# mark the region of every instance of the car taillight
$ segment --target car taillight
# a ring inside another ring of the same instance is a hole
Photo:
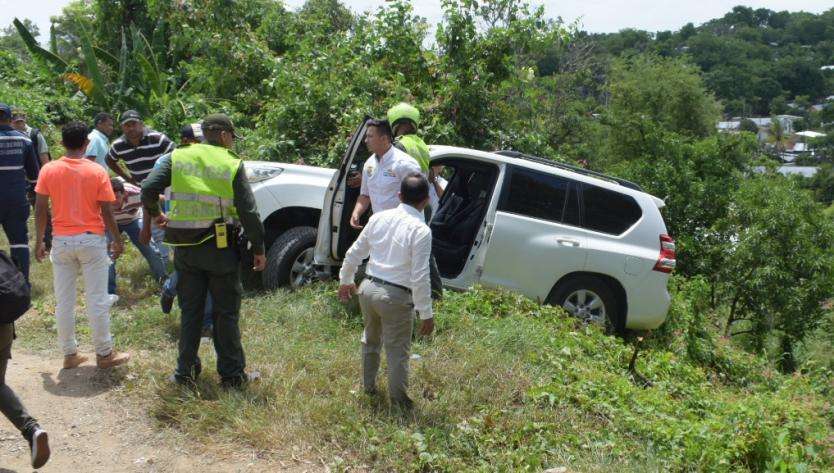
[[[660,234],[660,253],[657,261],[653,269],[653,270],[666,273],[670,273],[676,268],[676,247],[674,239],[668,235],[664,234]]]

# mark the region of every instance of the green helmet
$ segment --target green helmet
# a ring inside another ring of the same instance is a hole
[[[420,118],[420,113],[418,109],[407,103],[401,102],[388,110],[387,115],[388,120],[393,128],[400,121],[405,120],[409,120],[413,122],[415,127],[419,126]]]

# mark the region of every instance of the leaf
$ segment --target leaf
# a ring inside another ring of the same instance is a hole
[[[93,83],[91,79],[83,75],[78,73],[71,72],[69,73],[64,73],[61,77],[75,85],[87,96],[91,96],[94,87]]]
[[[39,46],[36,40],[21,21],[16,18],[12,21],[30,53],[36,58],[41,60],[57,72],[62,73],[67,69],[68,65],[61,57]]]
[[[91,40],[87,31],[82,31],[80,38],[83,57],[86,67],[93,84],[93,86],[91,98],[102,108],[107,108],[107,99],[105,95],[105,83],[102,77]]]
[[[119,59],[112,54],[105,50],[96,46],[92,47],[96,57],[96,58],[106,64],[114,70],[118,70],[120,65]]]

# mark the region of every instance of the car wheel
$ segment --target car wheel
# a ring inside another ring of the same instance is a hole
[[[619,304],[615,294],[606,283],[599,279],[592,277],[577,277],[561,283],[553,292],[547,303],[563,307],[569,313],[587,323],[600,326],[607,332],[621,332]]]
[[[304,226],[292,228],[283,233],[275,240],[267,253],[267,260],[265,269],[263,273],[263,284],[265,289],[273,290],[282,287],[288,287],[295,290],[317,279],[313,263],[317,232],[316,228]]]

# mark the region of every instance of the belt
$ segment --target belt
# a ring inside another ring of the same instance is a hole
[[[366,275],[366,279],[378,283],[378,284],[391,286],[405,291],[410,294],[413,293],[411,289],[404,286],[387,281],[370,275]]]

